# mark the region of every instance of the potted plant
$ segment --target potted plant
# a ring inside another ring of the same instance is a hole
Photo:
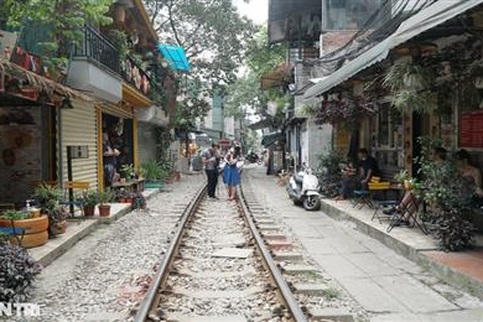
[[[161,164],[157,160],[153,160],[145,163],[141,166],[141,170],[146,180],[145,188],[162,188],[164,184],[160,181],[167,175],[163,168]]]
[[[116,198],[117,202],[122,203],[126,203],[127,201],[127,193],[123,190],[119,190],[117,191],[116,192]]]
[[[123,177],[127,180],[133,179],[133,178],[135,175],[135,170],[133,165],[131,164],[125,164],[121,166],[121,171],[123,175]]]
[[[411,177],[406,169],[401,170],[401,171],[394,175],[394,179],[404,187],[404,189],[409,190],[412,188],[412,181]]]
[[[135,199],[135,194],[133,193],[128,193],[126,196],[126,202],[132,204],[130,205],[134,205]]]
[[[99,215],[102,217],[106,217],[110,216],[110,213],[111,205],[109,204],[112,200],[112,194],[110,190],[100,190],[98,194],[99,198]]]
[[[47,242],[49,236],[48,232],[49,224],[49,218],[45,214],[40,217],[32,217],[31,213],[15,210],[6,210],[0,217],[0,227],[21,229],[25,230],[21,238],[11,238],[10,241],[17,244],[19,240],[22,247],[31,248],[43,245]]]
[[[98,195],[97,191],[93,190],[89,190],[91,191],[88,191],[84,198],[84,205],[83,207],[84,215],[89,217],[94,216],[95,210],[95,208],[99,201]]]
[[[59,201],[62,196],[61,190],[51,186],[44,184],[42,184],[35,190],[34,197],[37,201],[41,210],[41,213],[48,216],[48,233],[50,238],[52,238],[59,234],[65,233],[67,225],[67,219],[68,213],[65,208],[59,205]]]

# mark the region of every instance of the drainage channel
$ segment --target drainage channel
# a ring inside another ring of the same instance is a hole
[[[234,321],[287,321],[303,322],[307,320],[264,242],[252,218],[242,193],[238,202],[229,202],[224,198],[217,200],[207,199],[205,186],[197,194],[184,211],[169,247],[161,262],[145,298],[141,304],[134,321]]]

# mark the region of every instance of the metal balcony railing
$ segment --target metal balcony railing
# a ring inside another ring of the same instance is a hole
[[[100,64],[116,74],[120,74],[121,70],[120,65],[119,54],[115,46],[110,42],[108,38],[104,36],[96,30],[88,26],[84,26],[84,38],[80,44],[75,47],[73,55],[74,58],[81,57],[94,61]]]

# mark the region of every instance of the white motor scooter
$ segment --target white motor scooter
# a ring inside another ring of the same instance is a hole
[[[319,210],[321,206],[321,202],[320,200],[321,196],[319,192],[320,186],[318,178],[314,175],[312,173],[311,169],[304,164],[302,171],[299,172],[292,175],[286,189],[289,196],[293,201],[297,205],[302,205],[307,211]]]

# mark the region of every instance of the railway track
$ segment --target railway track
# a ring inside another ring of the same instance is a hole
[[[263,321],[307,321],[305,316],[267,248],[254,223],[242,195],[237,203],[226,201],[226,196],[220,200],[209,200],[206,195],[206,186],[196,195],[184,211],[166,253],[160,263],[151,285],[133,321]]]

